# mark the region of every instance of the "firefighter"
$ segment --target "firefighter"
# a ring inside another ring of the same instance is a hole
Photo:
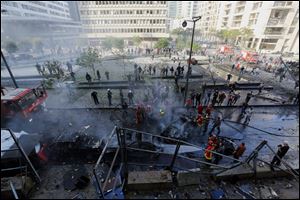
[[[241,143],[237,149],[233,152],[233,156],[235,159],[239,159],[239,157],[241,157],[246,149],[245,144],[246,143]]]
[[[208,107],[207,105],[206,112],[207,116],[208,114],[208,117],[210,117],[212,110],[212,105],[211,103]]]
[[[185,105],[188,113],[190,111],[193,105],[192,103],[192,99],[188,98],[190,99],[187,99]],[[190,114],[191,114],[191,113],[190,112]]]
[[[199,127],[202,127],[203,122],[203,118],[201,114],[198,114],[197,119],[196,120]]]
[[[208,144],[205,150],[205,151],[204,155],[207,162],[211,162],[213,157],[212,153],[211,151],[215,150],[216,145],[215,144],[216,138],[213,134],[213,136],[209,137]]]
[[[203,111],[203,107],[200,103],[197,108],[198,114],[200,114],[201,115]]]

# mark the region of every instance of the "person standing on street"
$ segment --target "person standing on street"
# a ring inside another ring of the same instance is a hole
[[[40,66],[37,62],[36,64],[36,68],[38,72],[38,73],[42,75],[42,71],[41,64]]]
[[[230,79],[231,81],[232,75],[231,74],[227,74],[227,82],[230,83]]]
[[[106,78],[108,81],[109,79],[109,72],[107,71],[105,72]]]
[[[100,81],[101,77],[99,70],[96,71],[96,72],[98,80]]]
[[[209,133],[210,136],[216,127],[218,130],[217,134],[215,135],[219,135],[220,133],[221,119],[219,116],[214,123],[214,124],[210,132]]]
[[[275,154],[271,162],[271,170],[274,171],[274,167],[273,169],[274,163],[277,166],[279,166],[281,162],[281,159],[285,156],[289,149],[289,146],[287,141],[284,141],[282,146],[282,144],[278,145],[278,150],[276,154],[276,156]]]
[[[73,81],[75,82],[76,81],[75,74],[76,73],[72,72],[70,73],[72,80]]]
[[[246,125],[248,125],[250,121],[253,111],[253,109],[251,106],[250,108],[247,112],[246,110],[246,116],[245,120],[243,124]]]
[[[236,93],[238,94],[234,94],[234,96],[233,100],[232,105],[235,105],[237,101],[238,101],[240,97],[240,93]]]
[[[245,144],[246,143],[241,143],[239,147],[233,152],[233,157],[236,159],[238,159],[242,156],[246,149]]]
[[[251,93],[247,93],[246,100],[245,98],[245,103],[248,104],[250,100],[253,95],[252,94],[253,92],[251,90]]]
[[[92,79],[88,72],[86,72],[86,80],[89,82],[87,83],[91,83]]]
[[[95,105],[98,105],[99,103],[97,95],[97,92],[95,91],[94,90],[91,94],[92,97],[94,101]]]
[[[196,98],[195,96],[196,100],[196,106],[200,105],[201,103],[201,93],[196,93]]]
[[[219,95],[219,91],[217,90],[216,89],[213,95],[212,104],[213,107],[217,102],[217,99]]]
[[[134,96],[131,90],[129,90],[128,97],[129,101],[129,105],[135,104],[133,102],[133,98]]]
[[[113,105],[112,104],[111,99],[112,101],[112,91],[111,93],[110,89],[107,90],[107,95],[109,103],[109,106]]]

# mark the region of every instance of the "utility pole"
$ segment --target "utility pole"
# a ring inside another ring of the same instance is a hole
[[[2,58],[7,69],[10,75],[11,79],[12,79],[14,84],[16,88],[19,88],[13,75],[11,71],[9,66],[8,65],[6,60],[2,52],[2,49],[1,52],[1,58]]]
[[[188,68],[187,72],[186,81],[185,90],[184,101],[183,103],[185,104],[188,92],[188,88],[189,76],[191,72],[191,62],[192,50],[194,37],[195,27],[196,22],[201,19],[201,16],[196,16],[198,17],[192,17],[192,21],[191,20],[187,20],[182,23],[182,26],[185,27],[187,26],[187,21],[194,22],[193,23],[193,27],[191,43],[190,48],[188,64]]]

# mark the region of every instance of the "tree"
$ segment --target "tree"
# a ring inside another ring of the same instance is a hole
[[[77,57],[77,64],[91,69],[93,70],[94,76],[96,76],[95,69],[94,65],[101,62],[101,56],[98,50],[99,49],[89,47],[88,50],[82,53],[78,59]]]
[[[15,53],[18,49],[18,48],[15,42],[9,41],[11,42],[7,42],[7,44],[5,46],[6,51],[10,54]]]
[[[154,46],[154,47],[159,49],[166,48],[169,46],[169,40],[166,38],[160,38],[156,43]]]
[[[186,46],[186,42],[183,37],[178,37],[176,40],[176,48],[179,50],[183,50]]]
[[[103,48],[107,50],[111,50],[113,46],[113,37],[109,37],[105,38],[105,39],[102,43]]]
[[[139,46],[142,42],[142,39],[138,36],[134,36],[133,38],[133,42],[135,46]]]
[[[31,50],[33,46],[31,41],[25,40],[24,40],[19,43],[19,47],[21,51],[26,51],[27,52]]]
[[[178,35],[176,36],[182,35],[186,32],[185,31],[183,28],[177,28],[173,30],[172,30],[171,34],[174,35]]]
[[[201,46],[199,44],[195,43],[194,42],[192,49],[193,52],[197,52],[201,50]]]
[[[221,31],[217,32],[217,36],[225,40],[225,42],[234,42],[235,39],[241,34],[239,30],[237,29],[222,29],[224,30],[219,30]]]
[[[124,48],[124,40],[120,38],[117,38],[113,39],[113,47],[117,49],[122,52]]]
[[[254,34],[252,29],[251,29],[247,27],[243,28],[242,28],[240,32],[241,32],[241,36],[243,41],[243,45],[245,46],[247,41],[249,41],[249,39],[253,37]]]

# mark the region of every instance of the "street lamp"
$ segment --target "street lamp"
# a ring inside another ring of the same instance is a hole
[[[187,22],[193,22],[193,27],[191,43],[189,55],[188,66],[187,74],[186,79],[185,93],[184,98],[184,104],[185,104],[188,91],[188,86],[189,76],[191,72],[191,63],[192,49],[194,37],[195,27],[196,22],[201,19],[201,16],[195,16],[197,17],[192,17],[192,20],[185,20],[182,24],[183,27],[186,27],[187,26]]]

